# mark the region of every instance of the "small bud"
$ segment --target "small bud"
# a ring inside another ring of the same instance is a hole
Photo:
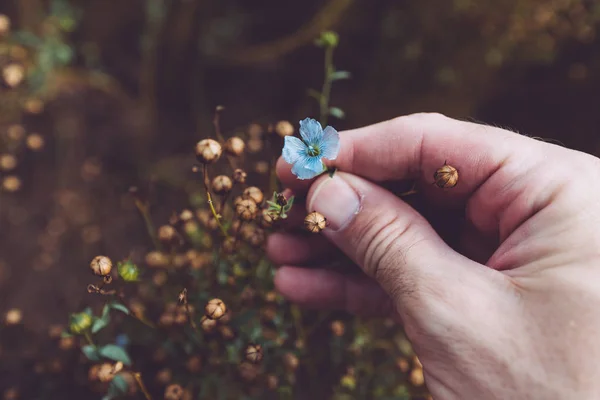
[[[158,251],[152,251],[146,254],[145,260],[146,264],[150,267],[155,268],[162,268],[168,266],[169,262],[169,258],[163,253]]]
[[[5,82],[9,87],[13,88],[19,85],[22,81],[25,76],[25,72],[24,67],[18,64],[14,63],[10,64],[3,68],[2,72],[2,76]]]
[[[113,365],[109,363],[104,363],[99,366],[99,367],[97,371],[97,377],[100,382],[107,383],[112,381],[115,375]]]
[[[263,141],[260,139],[250,138],[247,143],[248,152],[253,153],[257,153],[261,151],[263,149],[264,145]]]
[[[335,47],[338,45],[339,41],[339,37],[337,33],[332,31],[325,31],[327,32],[322,32],[320,37],[318,38],[316,42],[318,46],[325,47]]]
[[[455,186],[458,182],[458,170],[444,162],[444,165],[435,172],[433,176],[435,185],[441,188],[451,188]]]
[[[325,217],[321,214],[315,211],[305,216],[304,223],[307,230],[313,233],[317,233],[322,231],[327,226],[327,222]]]
[[[243,153],[245,148],[245,144],[243,140],[240,138],[235,136],[228,139],[225,145],[225,150],[230,154],[234,156],[241,156]]]
[[[290,136],[294,134],[294,126],[288,121],[284,120],[278,122],[275,127],[275,131],[279,136],[283,138],[287,136]]]
[[[244,170],[237,168],[233,173],[233,181],[236,183],[243,184],[246,182],[247,174]]]
[[[283,362],[285,367],[288,371],[292,372],[296,370],[299,364],[299,362],[298,358],[295,354],[291,353],[288,352],[283,355]]]
[[[221,318],[225,314],[227,310],[224,302],[218,298],[214,298],[209,301],[205,307],[205,314],[209,319],[217,320]]]
[[[259,370],[258,366],[248,362],[243,362],[239,365],[238,370],[240,376],[244,381],[249,382],[255,381],[259,374]]]
[[[283,193],[277,193],[276,196],[276,203],[280,206],[285,206],[288,204],[288,200],[287,199]]]
[[[212,139],[205,139],[200,141],[196,145],[196,156],[199,162],[206,164],[210,164],[216,162],[220,157],[222,153],[222,149],[220,144],[216,141]]]
[[[332,322],[330,326],[332,333],[336,336],[340,337],[344,335],[345,331],[345,327],[343,322],[338,320]]]
[[[237,248],[237,240],[233,237],[227,237],[223,242],[221,246],[222,249],[225,254],[233,254]]]
[[[5,316],[5,324],[8,325],[16,325],[20,323],[22,319],[22,314],[21,310],[14,308],[8,311]]]
[[[264,228],[266,229],[272,227],[274,222],[278,219],[277,218],[273,213],[266,209],[261,210],[260,221],[260,225]]]
[[[414,368],[411,372],[409,377],[410,381],[413,385],[418,387],[423,385],[425,380],[424,379],[423,369],[421,368]]]
[[[10,31],[11,23],[9,17],[3,14],[0,14],[0,35],[4,35]]]
[[[254,364],[257,364],[261,362],[263,358],[263,351],[262,347],[258,344],[251,344],[246,347],[245,352],[245,356],[246,360]]]
[[[90,328],[92,324],[92,316],[84,311],[80,313],[72,314],[70,319],[69,330],[74,334],[82,334]]]
[[[112,269],[112,262],[109,257],[103,256],[97,256],[90,262],[90,267],[93,273],[98,276],[105,276],[109,275]]]
[[[278,387],[279,381],[276,375],[270,374],[266,377],[266,383],[269,390],[276,390]]]
[[[260,139],[264,131],[262,126],[256,123],[251,123],[253,124],[250,124],[247,130],[248,136],[253,139]]]
[[[250,186],[244,190],[242,197],[245,199],[252,199],[257,205],[262,203],[264,197],[263,193],[259,188],[254,186]]]
[[[212,189],[215,193],[219,195],[223,195],[231,191],[233,185],[232,181],[228,176],[224,175],[219,175],[214,178],[212,182]]]
[[[4,171],[8,171],[12,170],[16,167],[17,163],[17,159],[14,155],[10,154],[1,154],[0,157],[0,170]]]
[[[164,400],[182,400],[184,395],[184,391],[182,387],[178,384],[172,384],[168,386],[167,386],[164,393]]]
[[[209,318],[205,317],[203,317],[200,323],[201,325],[202,330],[206,333],[210,333],[214,332],[217,326],[217,321]]]
[[[242,199],[236,206],[236,213],[241,220],[246,221],[250,221],[254,219],[256,215],[257,211],[257,205],[253,200],[249,199]]]
[[[129,260],[122,262],[118,263],[117,270],[118,270],[118,274],[120,278],[127,282],[136,282],[139,278],[139,269],[136,264]]]
[[[8,175],[10,176],[5,176],[3,180],[2,181],[2,187],[5,191],[10,192],[14,192],[18,191],[21,187],[21,180],[17,177],[13,175]]]
[[[178,241],[178,236],[177,232],[173,226],[169,225],[164,225],[159,228],[158,233],[158,237],[161,242],[167,246],[172,245]]]
[[[36,133],[31,133],[33,134],[28,135],[26,139],[26,144],[29,149],[33,151],[39,151],[44,147],[44,143],[45,143],[44,139],[41,135]]]

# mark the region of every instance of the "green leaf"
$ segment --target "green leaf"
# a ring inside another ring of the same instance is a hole
[[[108,303],[104,305],[101,318],[105,318],[109,316],[110,309],[110,305]]]
[[[108,326],[109,322],[110,322],[110,318],[109,314],[105,314],[107,315],[103,315],[103,317],[95,319],[93,323],[91,328],[91,332],[95,334],[107,326]]]
[[[308,89],[307,92],[308,96],[313,98],[320,102],[322,99],[322,94],[316,90],[314,89]]]
[[[329,109],[329,113],[330,115],[340,119],[344,119],[345,118],[345,114],[344,111],[337,107],[332,107]]]
[[[331,74],[330,73],[330,77],[331,81],[342,80],[351,78],[351,73],[347,71],[336,71]]]
[[[91,361],[99,361],[100,359],[97,347],[92,345],[86,345],[81,348],[81,349],[84,355]]]
[[[120,311],[128,315],[130,314],[130,312],[128,308],[124,305],[116,302],[114,302],[110,304],[110,306],[112,309]]]
[[[99,349],[99,354],[104,357],[116,361],[120,361],[127,365],[131,365],[131,360],[125,350],[118,346],[113,344],[109,344],[104,346]]]

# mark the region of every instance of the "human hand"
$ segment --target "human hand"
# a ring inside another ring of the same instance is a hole
[[[339,168],[332,179],[326,174],[312,181],[298,181],[282,159],[278,164],[279,178],[297,195],[306,195],[306,210],[322,212],[330,224],[322,233],[328,238],[280,232],[269,237],[268,251],[274,262],[282,265],[275,278],[278,290],[289,299],[305,306],[343,309],[358,314],[371,314],[375,310],[402,323],[424,368],[426,384],[435,399],[600,398],[600,248],[600,160],[589,155],[539,141],[497,128],[459,121],[436,114],[416,114],[341,133],[341,150],[336,160],[327,164]],[[465,224],[454,232],[460,244],[453,250],[423,216],[379,184],[384,181],[416,179],[427,202],[438,209],[464,216]],[[316,268],[302,268],[298,265],[323,266],[325,256],[336,253],[338,247],[366,273],[359,277]],[[446,161],[460,171],[458,186],[444,190],[432,185],[432,175]]]

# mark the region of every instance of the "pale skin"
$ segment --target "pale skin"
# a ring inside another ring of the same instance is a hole
[[[277,289],[290,300],[309,308],[342,309],[364,316],[388,316],[402,324],[424,368],[426,383],[434,399],[600,399],[600,160],[592,156],[501,129],[452,119],[438,114],[416,114],[341,133],[341,150],[336,160],[326,163],[339,169],[333,179],[326,174],[311,181],[298,181],[282,159],[277,166],[280,179],[298,196],[306,198],[306,211],[320,211],[331,223],[321,234],[277,233],[269,237],[268,252],[275,263],[282,265],[275,278]],[[416,179],[426,201],[438,208],[464,212],[467,224],[457,232],[461,245],[451,249],[422,215],[378,184],[382,181]],[[333,255],[344,253],[365,272],[362,276],[318,269]],[[433,173],[446,162],[459,170],[458,186],[443,190],[431,184]],[[302,216],[291,216],[291,223],[301,224]]]

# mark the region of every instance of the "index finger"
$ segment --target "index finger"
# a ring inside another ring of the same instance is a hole
[[[405,116],[357,129],[340,132],[340,152],[334,161],[326,161],[326,165],[375,181],[381,181],[407,179],[416,179],[422,183],[433,184],[433,175],[445,162],[459,170],[459,182],[449,195],[456,198],[464,198],[473,192],[507,161],[514,153],[521,153],[533,147],[533,143],[541,144],[521,135],[498,128],[452,119],[440,114],[421,113]],[[284,185],[297,192],[306,191],[312,182],[298,180],[291,172],[291,166],[281,159],[277,163],[277,172]],[[426,184],[425,191],[429,191],[437,188],[428,189]]]

